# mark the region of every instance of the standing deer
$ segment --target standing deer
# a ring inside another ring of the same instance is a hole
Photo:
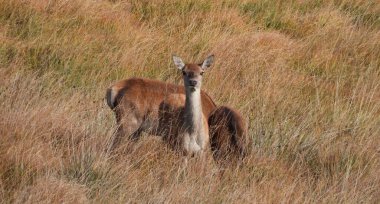
[[[108,106],[115,112],[118,128],[110,148],[113,149],[121,142],[123,136],[127,136],[131,140],[137,140],[140,136],[142,132],[160,136],[174,148],[179,148],[179,145],[185,153],[193,153],[204,149],[207,145],[209,139],[209,135],[207,121],[210,117],[215,119],[210,121],[214,123],[216,118],[220,118],[220,114],[213,116],[214,112],[217,107],[208,94],[200,90],[203,72],[212,64],[214,58],[212,54],[202,64],[184,64],[179,57],[173,56],[173,60],[176,67],[182,71],[184,80],[184,86],[177,85],[154,80],[139,78],[135,78],[119,81],[107,89],[106,98]],[[232,122],[236,125],[230,126],[239,129],[246,128],[240,120],[235,123],[234,118],[227,122]],[[246,137],[238,134],[242,132],[234,131],[235,134],[231,134],[226,137],[227,132],[219,136],[224,138],[231,137]],[[224,150],[217,146],[220,142],[212,142],[214,150]],[[218,133],[221,131],[212,134],[212,139],[220,141]],[[230,148],[241,148],[233,144],[231,144]],[[211,124],[213,128],[217,124]]]
[[[119,126],[113,142],[110,149],[114,149],[120,142],[123,136],[127,136],[132,140],[138,139],[143,131],[154,135],[165,136],[165,133],[172,132],[172,127],[168,127],[168,124],[161,124],[164,120],[160,120],[161,113],[160,106],[166,103],[172,103],[173,107],[178,107],[182,96],[177,103],[173,98],[175,94],[182,94],[186,96],[184,109],[184,113],[181,124],[189,127],[188,131],[183,131],[183,136],[182,147],[184,151],[193,153],[204,149],[208,141],[208,129],[207,120],[210,113],[216,106],[210,97],[204,92],[200,90],[202,75],[205,70],[211,66],[214,57],[211,55],[201,64],[184,64],[179,57],[173,56],[174,63],[178,69],[182,70],[185,86],[181,86],[154,80],[134,78],[118,82],[109,88],[106,95],[107,103],[115,112],[117,122]],[[207,124],[199,124],[197,120],[204,120]]]
[[[189,64],[185,65],[182,60],[182,59],[176,56],[173,56],[173,60],[176,67],[182,71],[186,96],[185,99],[185,105],[182,111],[178,112],[183,114],[179,114],[178,120],[179,124],[179,128],[170,139],[173,140],[174,136],[178,138],[180,147],[184,152],[186,154],[193,154],[198,152],[202,152],[206,149],[209,141],[208,115],[204,115],[202,110],[201,93],[202,76],[206,69],[210,67],[214,60],[214,56],[210,55],[202,64]]]

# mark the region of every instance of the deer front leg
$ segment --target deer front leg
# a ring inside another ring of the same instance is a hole
[[[183,139],[182,148],[183,150],[185,155],[190,155],[192,156],[201,152],[202,150],[202,149],[197,142],[196,136],[192,134],[185,132],[183,135]]]

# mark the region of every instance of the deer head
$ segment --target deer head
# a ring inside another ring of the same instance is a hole
[[[182,71],[184,81],[185,89],[190,91],[193,92],[197,90],[199,91],[201,87],[203,74],[212,64],[214,60],[214,55],[211,55],[206,58],[201,64],[185,64],[180,57],[173,55],[173,60],[176,67]]]

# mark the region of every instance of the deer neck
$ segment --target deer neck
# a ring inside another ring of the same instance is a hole
[[[189,132],[192,133],[200,132],[203,128],[202,108],[201,103],[201,93],[200,89],[196,89],[195,91],[191,91],[190,89],[186,89],[185,113],[185,123]]]

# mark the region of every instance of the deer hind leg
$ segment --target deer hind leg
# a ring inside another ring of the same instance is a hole
[[[132,111],[131,111],[121,117],[120,114],[116,114],[116,118],[118,126],[118,127],[115,132],[113,139],[110,146],[110,151],[113,151],[120,144],[124,137],[127,137],[129,141],[136,141],[138,140],[140,136],[142,131],[141,126],[143,121]]]

